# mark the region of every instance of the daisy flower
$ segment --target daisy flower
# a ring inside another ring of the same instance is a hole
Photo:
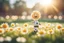
[[[39,11],[33,11],[31,15],[31,16],[33,20],[37,20],[41,18],[41,15]]]
[[[0,27],[1,28],[2,28],[1,24]]]
[[[3,42],[4,40],[4,38],[2,37],[0,37],[0,42]]]
[[[11,23],[11,26],[14,27],[15,27],[15,23]]]
[[[51,23],[45,23],[45,29],[49,30],[50,27],[51,29],[51,26],[52,28]]]
[[[6,33],[10,31],[8,30],[7,28],[5,31]]]
[[[13,31],[14,29],[10,27],[9,30],[9,31]]]
[[[33,29],[35,27],[32,25],[28,25],[30,26],[28,27]]]
[[[21,27],[16,27],[17,32],[18,31],[21,31]]]
[[[24,27],[28,27],[28,23],[24,23],[23,26]]]
[[[10,26],[6,23],[3,23],[2,26],[2,28],[6,29]]]
[[[62,28],[61,31],[64,32],[64,28]]]
[[[38,30],[37,35],[39,36],[43,36],[47,33],[43,30]]]
[[[56,28],[59,32],[61,30],[62,26],[61,24],[57,24]]]
[[[14,35],[17,36],[19,35],[19,32],[18,31],[14,31]]]
[[[23,34],[27,34],[28,32],[28,30],[24,28],[24,29],[21,30],[22,35]]]
[[[50,29],[50,27],[46,26],[44,28],[46,31]]]
[[[16,26],[19,26],[18,22],[17,24],[16,22]]]
[[[54,30],[50,29],[49,31],[48,29],[48,34],[54,34]]]
[[[26,42],[26,38],[22,37],[20,37],[16,38],[16,41],[19,42],[25,43]]]
[[[24,43],[26,42],[26,38],[22,37],[21,38],[21,42]]]
[[[43,25],[39,25],[40,30],[42,27],[43,29]]]
[[[46,23],[45,25],[49,27],[51,26],[51,23]]]
[[[5,42],[6,41],[10,42],[12,39],[12,38],[8,36],[5,38]]]
[[[60,33],[61,36],[61,34],[64,35],[64,28],[62,28],[61,31],[63,33]]]
[[[4,29],[0,29],[0,34],[3,34],[5,32]]]
[[[21,37],[19,37],[17,38],[16,39],[17,42],[21,42]]]
[[[29,25],[29,30],[27,31],[31,32],[34,31],[34,26],[33,25]]]

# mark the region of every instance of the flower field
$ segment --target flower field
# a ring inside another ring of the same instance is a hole
[[[51,23],[41,22],[40,21],[41,25],[40,24],[37,30],[39,30],[35,32],[34,29],[34,27],[32,23],[27,23],[29,22],[25,23],[22,23],[24,24],[18,23],[10,23],[12,24],[4,23],[0,24],[0,43],[64,43],[64,24],[58,23]]]
[[[0,43],[64,43],[64,0],[0,0]]]

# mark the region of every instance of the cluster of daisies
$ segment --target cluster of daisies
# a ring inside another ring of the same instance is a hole
[[[17,23],[11,23],[9,26],[8,23],[4,23],[0,25],[0,42],[7,41],[11,41],[13,37],[14,38],[16,36],[17,36],[16,39],[17,42],[26,42],[26,38],[23,36],[28,36],[29,39],[29,35],[33,32],[34,32],[34,26],[28,23],[25,23],[21,25]],[[47,35],[52,35],[57,34],[57,31],[59,35],[63,35],[64,37],[64,28],[62,24],[56,23],[57,24],[49,23],[41,23],[43,24],[39,25],[38,30],[34,36],[34,37],[38,37],[36,38],[41,37],[45,37]],[[33,37],[33,34],[32,35]]]
[[[37,30],[37,32],[35,31],[34,26],[33,24],[27,23],[22,24],[22,25],[18,23],[12,23],[10,24],[6,23],[2,23],[4,24],[0,24],[0,42],[6,41],[10,41],[8,42],[13,41],[14,38],[17,42],[23,42],[23,43],[27,42],[27,40],[32,40],[33,39],[32,43],[35,43],[34,39],[35,41],[35,38],[39,39],[41,37],[46,37],[50,36],[52,40],[52,36],[53,36],[57,37],[62,36],[63,39],[64,33],[64,26],[63,25],[59,23],[54,23],[56,24],[52,23],[41,23],[41,25],[38,25]],[[41,16],[40,12],[36,11],[34,11],[31,15],[33,20],[36,22],[37,21],[41,18]],[[28,42],[31,43],[30,41]]]

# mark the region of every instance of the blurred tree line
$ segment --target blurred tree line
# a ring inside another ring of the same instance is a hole
[[[0,0],[0,16],[6,17],[4,16],[8,15],[12,16],[10,15],[15,15],[19,16],[22,15],[22,12],[27,12],[27,15],[31,15],[29,14],[34,10],[39,10],[41,13],[43,17],[50,15],[56,15],[61,12],[64,14],[64,0],[53,0],[55,1],[54,5],[58,10],[58,12],[52,7],[51,6],[47,8],[42,6],[38,3],[35,4],[33,8],[27,8],[26,2],[23,0],[16,0],[12,7],[12,9],[10,4],[9,1],[11,0]],[[45,11],[46,9],[46,13]]]
[[[30,8],[27,8],[26,3],[25,1],[21,0],[16,0],[14,4],[13,5],[13,6],[11,6],[9,2],[11,0],[0,0],[0,16],[6,17],[4,16],[8,15],[12,16],[10,15],[18,15],[18,16],[22,15],[22,12],[26,11],[25,12],[29,12]],[[14,7],[12,8],[10,7]],[[28,13],[28,14],[29,14],[30,13]]]

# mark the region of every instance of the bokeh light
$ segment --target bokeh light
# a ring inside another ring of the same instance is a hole
[[[58,19],[58,17],[56,16],[54,16],[54,19]]]
[[[25,16],[21,16],[21,19],[25,20],[27,18]]]
[[[11,17],[8,15],[7,14],[6,19],[9,19]]]
[[[11,16],[12,21],[13,20],[17,20],[18,18],[18,16]]]
[[[62,16],[57,17],[60,19],[58,20],[62,20]]]

